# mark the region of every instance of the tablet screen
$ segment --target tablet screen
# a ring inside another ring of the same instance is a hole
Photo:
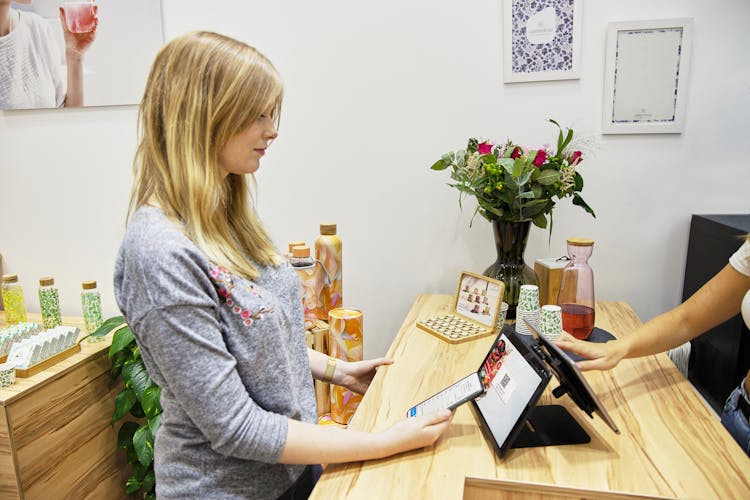
[[[506,325],[498,336],[480,369],[480,376],[487,392],[472,401],[484,421],[495,443],[498,453],[502,457],[523,425],[530,411],[535,405],[551,376],[543,362],[513,330]]]
[[[460,380],[426,400],[408,410],[407,417],[413,417],[436,412],[446,409],[452,410],[475,397],[483,392],[483,387],[480,379],[478,373],[474,372]]]

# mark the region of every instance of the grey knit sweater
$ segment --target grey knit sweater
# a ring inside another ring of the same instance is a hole
[[[149,375],[162,389],[161,402],[163,409],[160,428],[155,437],[155,469],[158,498],[277,498],[294,482],[304,467],[276,464],[285,443],[288,418],[315,423],[315,399],[304,337],[302,306],[298,280],[291,266],[262,267],[261,277],[255,283],[229,274],[225,269],[212,263],[159,208],[142,207],[133,215],[119,252],[114,279],[116,300],[134,334]]]

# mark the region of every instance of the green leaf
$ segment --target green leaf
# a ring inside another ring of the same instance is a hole
[[[540,172],[536,180],[539,184],[546,185],[551,185],[561,180],[561,175],[558,171],[551,169],[545,169]]]
[[[116,316],[108,319],[102,323],[98,329],[91,333],[81,338],[78,342],[79,344],[85,339],[91,337],[95,338],[99,338],[104,336],[114,329],[119,327],[124,324],[125,320],[123,316]]]
[[[534,170],[532,169],[527,171],[517,178],[516,181],[519,186],[524,186],[529,180],[534,172]]]
[[[117,449],[125,449],[133,446],[133,436],[136,431],[139,427],[138,423],[131,421],[123,423],[118,432],[117,443]]]
[[[144,496],[144,500],[157,500],[157,498],[155,492],[149,492]]]
[[[573,131],[572,129],[568,129],[566,137],[562,144],[562,147],[558,149],[558,154],[562,154],[564,150],[571,141],[573,137]]]
[[[132,389],[125,388],[118,393],[115,398],[115,410],[111,420],[113,422],[119,420],[129,412],[138,399],[136,394]]]
[[[124,326],[115,332],[109,352],[109,357],[111,358],[117,353],[128,347],[130,343],[135,341],[135,338],[132,332],[128,326]]]
[[[512,175],[513,168],[514,164],[514,160],[510,158],[501,158],[499,159],[498,160],[498,164],[504,168],[506,172],[507,172]]]
[[[151,431],[155,437],[156,433],[160,427],[161,412],[151,417],[148,418],[148,424]]]
[[[574,193],[573,198],[573,204],[581,207],[595,218],[596,218],[594,211],[593,211],[578,193]]]
[[[518,158],[514,160],[514,161],[512,169],[511,174],[514,178],[518,179],[523,171],[525,166],[525,162],[522,158]]]
[[[536,217],[532,221],[534,225],[543,229],[546,228],[547,224],[547,220],[545,214],[541,214]]]
[[[143,481],[147,474],[148,468],[137,461],[136,461],[131,464],[133,473],[132,476],[139,481]]]
[[[125,492],[127,495],[131,495],[135,493],[141,489],[141,482],[134,477],[130,477],[127,481],[125,487]]]
[[[534,195],[533,191],[527,191],[525,192],[519,193],[519,196],[517,196],[521,199],[533,199],[534,197]]]
[[[148,472],[144,478],[142,484],[142,489],[145,493],[149,493],[153,490],[155,483],[155,479],[154,472],[153,470]]]
[[[162,409],[160,402],[161,389],[157,385],[153,385],[144,391],[140,399],[141,405],[147,417],[151,418],[160,413]]]
[[[135,433],[133,439],[136,454],[140,463],[147,467],[153,460],[153,436],[147,424],[143,424]]]
[[[149,376],[141,360],[130,360],[124,364],[122,374],[124,383],[134,390],[139,400],[147,388],[153,385],[153,383]]]
[[[130,411],[130,414],[136,418],[140,419],[146,417],[140,404],[137,400],[136,402],[133,406]]]

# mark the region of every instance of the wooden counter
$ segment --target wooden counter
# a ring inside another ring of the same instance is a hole
[[[124,498],[123,484],[127,478],[124,454],[116,452],[117,434],[110,424],[115,396],[119,390],[119,385],[110,387],[108,350],[111,340],[111,333],[102,342],[81,344],[82,351],[29,378],[16,378],[15,385],[0,389],[0,498],[49,499],[53,498],[100,499]],[[81,318],[63,317],[63,325],[76,326],[85,332]],[[39,315],[29,313],[29,321],[42,323]],[[0,328],[6,327],[4,314],[0,311]]]
[[[750,460],[665,354],[624,361],[608,372],[586,372],[586,378],[623,433],[618,436],[597,416],[592,420],[566,396],[556,401],[550,392],[557,385],[554,377],[539,404],[562,403],[591,436],[589,444],[513,449],[501,461],[481,431],[470,404],[457,408],[451,427],[435,446],[380,460],[328,466],[310,498],[316,499],[417,498],[459,499],[464,498],[496,498],[503,489],[492,484],[517,481],[539,483],[553,490],[557,487],[623,492],[633,494],[685,498],[750,498]],[[452,346],[416,328],[415,322],[449,310],[451,295],[422,295],[418,297],[387,354],[396,362],[380,369],[349,426],[352,430],[381,431],[404,417],[408,408],[478,368],[494,338],[490,337]],[[597,303],[596,325],[620,337],[640,325],[639,319],[625,303]]]

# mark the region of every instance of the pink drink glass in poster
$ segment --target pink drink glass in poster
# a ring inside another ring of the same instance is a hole
[[[63,2],[61,5],[65,22],[69,31],[73,33],[86,33],[94,30],[97,6],[93,1],[79,1],[77,2]]]

